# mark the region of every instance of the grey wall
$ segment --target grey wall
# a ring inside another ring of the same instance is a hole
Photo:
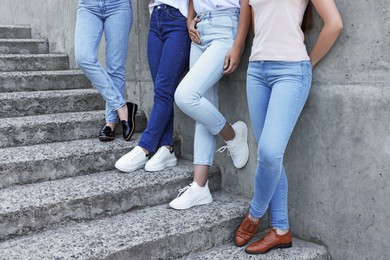
[[[322,243],[327,246],[330,254],[334,259],[388,259],[390,248],[387,244],[387,235],[390,231],[390,96],[390,2],[386,0],[369,1],[361,0],[335,0],[344,20],[344,30],[331,52],[314,70],[314,80],[311,94],[292,137],[285,155],[285,164],[289,180],[289,198],[291,227],[296,236]],[[35,0],[31,1],[17,0],[0,0],[0,24],[31,24],[35,37],[49,38],[52,52],[67,52],[71,58],[71,65],[75,66],[73,56],[73,37],[77,0]],[[127,83],[129,99],[138,103],[148,115],[151,109],[153,99],[152,84],[149,73],[146,53],[147,31],[149,23],[148,0],[133,1],[134,24],[132,29],[130,47],[127,65]],[[245,86],[245,73],[249,52],[250,40],[248,40],[241,66],[238,71],[222,80],[220,87],[220,109],[230,122],[240,119],[250,124],[246,101]],[[244,169],[236,171],[227,155],[216,154],[216,164],[223,169],[223,184],[226,189],[245,194],[250,198],[253,190],[253,180],[257,162],[256,145],[251,131],[249,138],[251,154],[249,163]],[[191,160],[193,140],[193,122],[177,110],[175,119],[177,135],[181,138],[183,154]],[[312,46],[321,24],[317,18],[317,26],[308,38],[308,48]],[[217,145],[223,145],[220,138]],[[105,52],[102,48],[100,56]]]

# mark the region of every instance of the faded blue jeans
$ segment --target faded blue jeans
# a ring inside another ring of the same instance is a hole
[[[132,13],[131,2],[128,0],[80,0],[77,13],[77,19],[75,35],[75,57],[77,63],[96,89],[100,92],[106,102],[106,122],[118,123],[118,116],[116,110],[126,104],[125,97],[125,64],[127,56],[130,28],[132,24]],[[105,35],[106,45],[106,69],[97,61],[98,48],[102,37],[103,31]]]
[[[185,71],[188,67],[190,47],[190,41],[187,28],[187,18],[182,15],[179,10],[167,5],[159,5],[154,8],[151,17],[148,41],[148,58],[150,70],[154,84],[154,101],[152,110],[149,118],[147,127],[143,133],[138,146],[140,146],[153,153],[159,146],[173,146],[173,130],[174,126],[173,113],[174,93]]]
[[[218,109],[218,94],[217,83],[223,76],[223,65],[227,53],[232,46],[236,37],[239,17],[239,10],[233,10],[206,12],[198,14],[198,17],[202,19],[197,25],[198,32],[199,30],[201,43],[199,45],[192,42],[190,56],[190,70],[181,82],[175,94],[175,102],[180,109],[189,116],[196,121],[195,135],[194,140],[194,164],[201,165],[212,165],[214,159],[216,140],[216,136],[228,122]]]
[[[307,99],[311,86],[312,70],[310,61],[292,62],[266,61],[251,61],[249,65],[247,73],[247,97],[252,126],[258,145],[258,163],[256,171],[254,193],[250,208],[250,214],[254,217],[261,218],[269,207],[271,218],[271,225],[282,230],[289,229],[287,200],[288,186],[285,170],[283,164],[283,158],[287,144],[301,112]]]

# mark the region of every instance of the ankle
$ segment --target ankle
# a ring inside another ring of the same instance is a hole
[[[148,150],[140,146],[139,145],[140,149],[141,147],[142,149],[145,153],[147,155],[151,154],[150,153]]]
[[[110,127],[113,132],[115,129],[116,124],[111,122],[107,122],[106,125],[106,126]]]
[[[278,235],[282,236],[288,233],[289,229],[284,230],[277,228],[272,228],[276,231],[277,235]]]
[[[258,224],[260,219],[261,218],[256,218],[252,216],[249,214],[248,213],[248,217],[250,221],[255,223]]]

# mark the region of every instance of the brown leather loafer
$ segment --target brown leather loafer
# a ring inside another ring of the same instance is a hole
[[[279,235],[277,234],[275,229],[270,229],[264,237],[250,245],[246,248],[245,252],[249,254],[264,254],[268,252],[273,249],[280,248],[288,248],[292,247],[292,235],[290,230],[284,235]]]
[[[249,218],[249,214],[247,214],[247,215],[242,222],[238,228],[236,229],[235,234],[234,242],[236,246],[241,247],[248,243],[250,239],[252,239],[256,232],[259,222],[252,222]]]

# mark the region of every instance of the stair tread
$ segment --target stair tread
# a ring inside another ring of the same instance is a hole
[[[95,89],[87,88],[89,89],[78,89],[60,90],[56,90],[34,91],[30,91],[12,92],[8,92],[0,93],[0,101],[3,100],[27,99],[32,98],[54,98],[68,96],[82,96],[94,94],[98,94],[99,92]]]
[[[95,138],[77,140],[62,142],[57,142],[24,146],[14,147],[0,148],[0,164],[19,163],[30,161],[47,160],[66,157],[75,154],[79,156],[104,151],[110,151],[116,149],[130,148],[135,146],[136,142],[139,138],[140,134],[135,133],[131,141],[126,142],[121,138],[117,138],[113,141],[109,142],[100,142]]]
[[[32,43],[36,42],[40,43],[38,42],[47,42],[47,40],[45,39],[41,39],[33,38],[35,39],[28,38],[24,39],[16,38],[0,38],[0,43],[5,42],[10,42],[14,43],[15,42],[28,43],[32,42]]]
[[[10,213],[28,209],[31,207],[42,207],[59,203],[65,201],[79,200],[104,194],[115,193],[119,193],[125,190],[157,185],[192,176],[193,166],[191,162],[184,160],[179,160],[177,167],[169,168],[157,173],[155,172],[147,172],[142,169],[129,174],[120,172],[116,170],[69,178],[38,183],[26,185],[16,186],[4,189],[0,189],[0,198],[7,198],[5,199],[0,199],[0,214]]]
[[[284,249],[271,250],[266,254],[253,255],[245,253],[246,246],[240,247],[235,246],[233,242],[209,249],[209,250],[197,252],[194,252],[185,257],[181,258],[183,260],[213,260],[246,259],[278,260],[303,260],[310,259],[315,260],[322,259],[327,260],[327,251],[325,247],[321,245],[305,241],[294,237],[293,240],[293,247]],[[259,232],[251,241],[253,242],[259,240],[264,234],[264,232]]]
[[[0,54],[0,59],[15,59],[32,58],[44,58],[46,57],[50,58],[61,57],[68,57],[68,55],[66,54],[57,54],[51,53],[49,54]]]
[[[70,122],[80,123],[86,121],[101,121],[104,117],[104,110],[100,110],[96,111],[71,112],[67,113],[60,113],[45,115],[26,116],[20,117],[0,118],[0,128],[18,127],[26,125],[30,125],[31,126],[50,123],[55,124],[61,123]]]
[[[70,75],[68,74],[75,75],[83,75],[84,73],[80,70],[48,70],[46,71],[1,71],[0,73],[0,77],[4,78],[5,77],[11,77],[9,78],[18,77],[34,76],[61,75]]]
[[[72,226],[55,229],[18,239],[6,241],[0,244],[0,249],[3,258],[24,259],[52,259],[58,257],[65,259],[74,258],[104,258],[116,253],[159,240],[164,240],[170,237],[179,236],[184,236],[188,233],[202,230],[206,232],[214,226],[243,216],[248,204],[248,199],[225,192],[214,193],[214,202],[208,205],[200,206],[184,211],[169,210],[166,205],[161,205],[134,211],[100,220],[77,224]]]

